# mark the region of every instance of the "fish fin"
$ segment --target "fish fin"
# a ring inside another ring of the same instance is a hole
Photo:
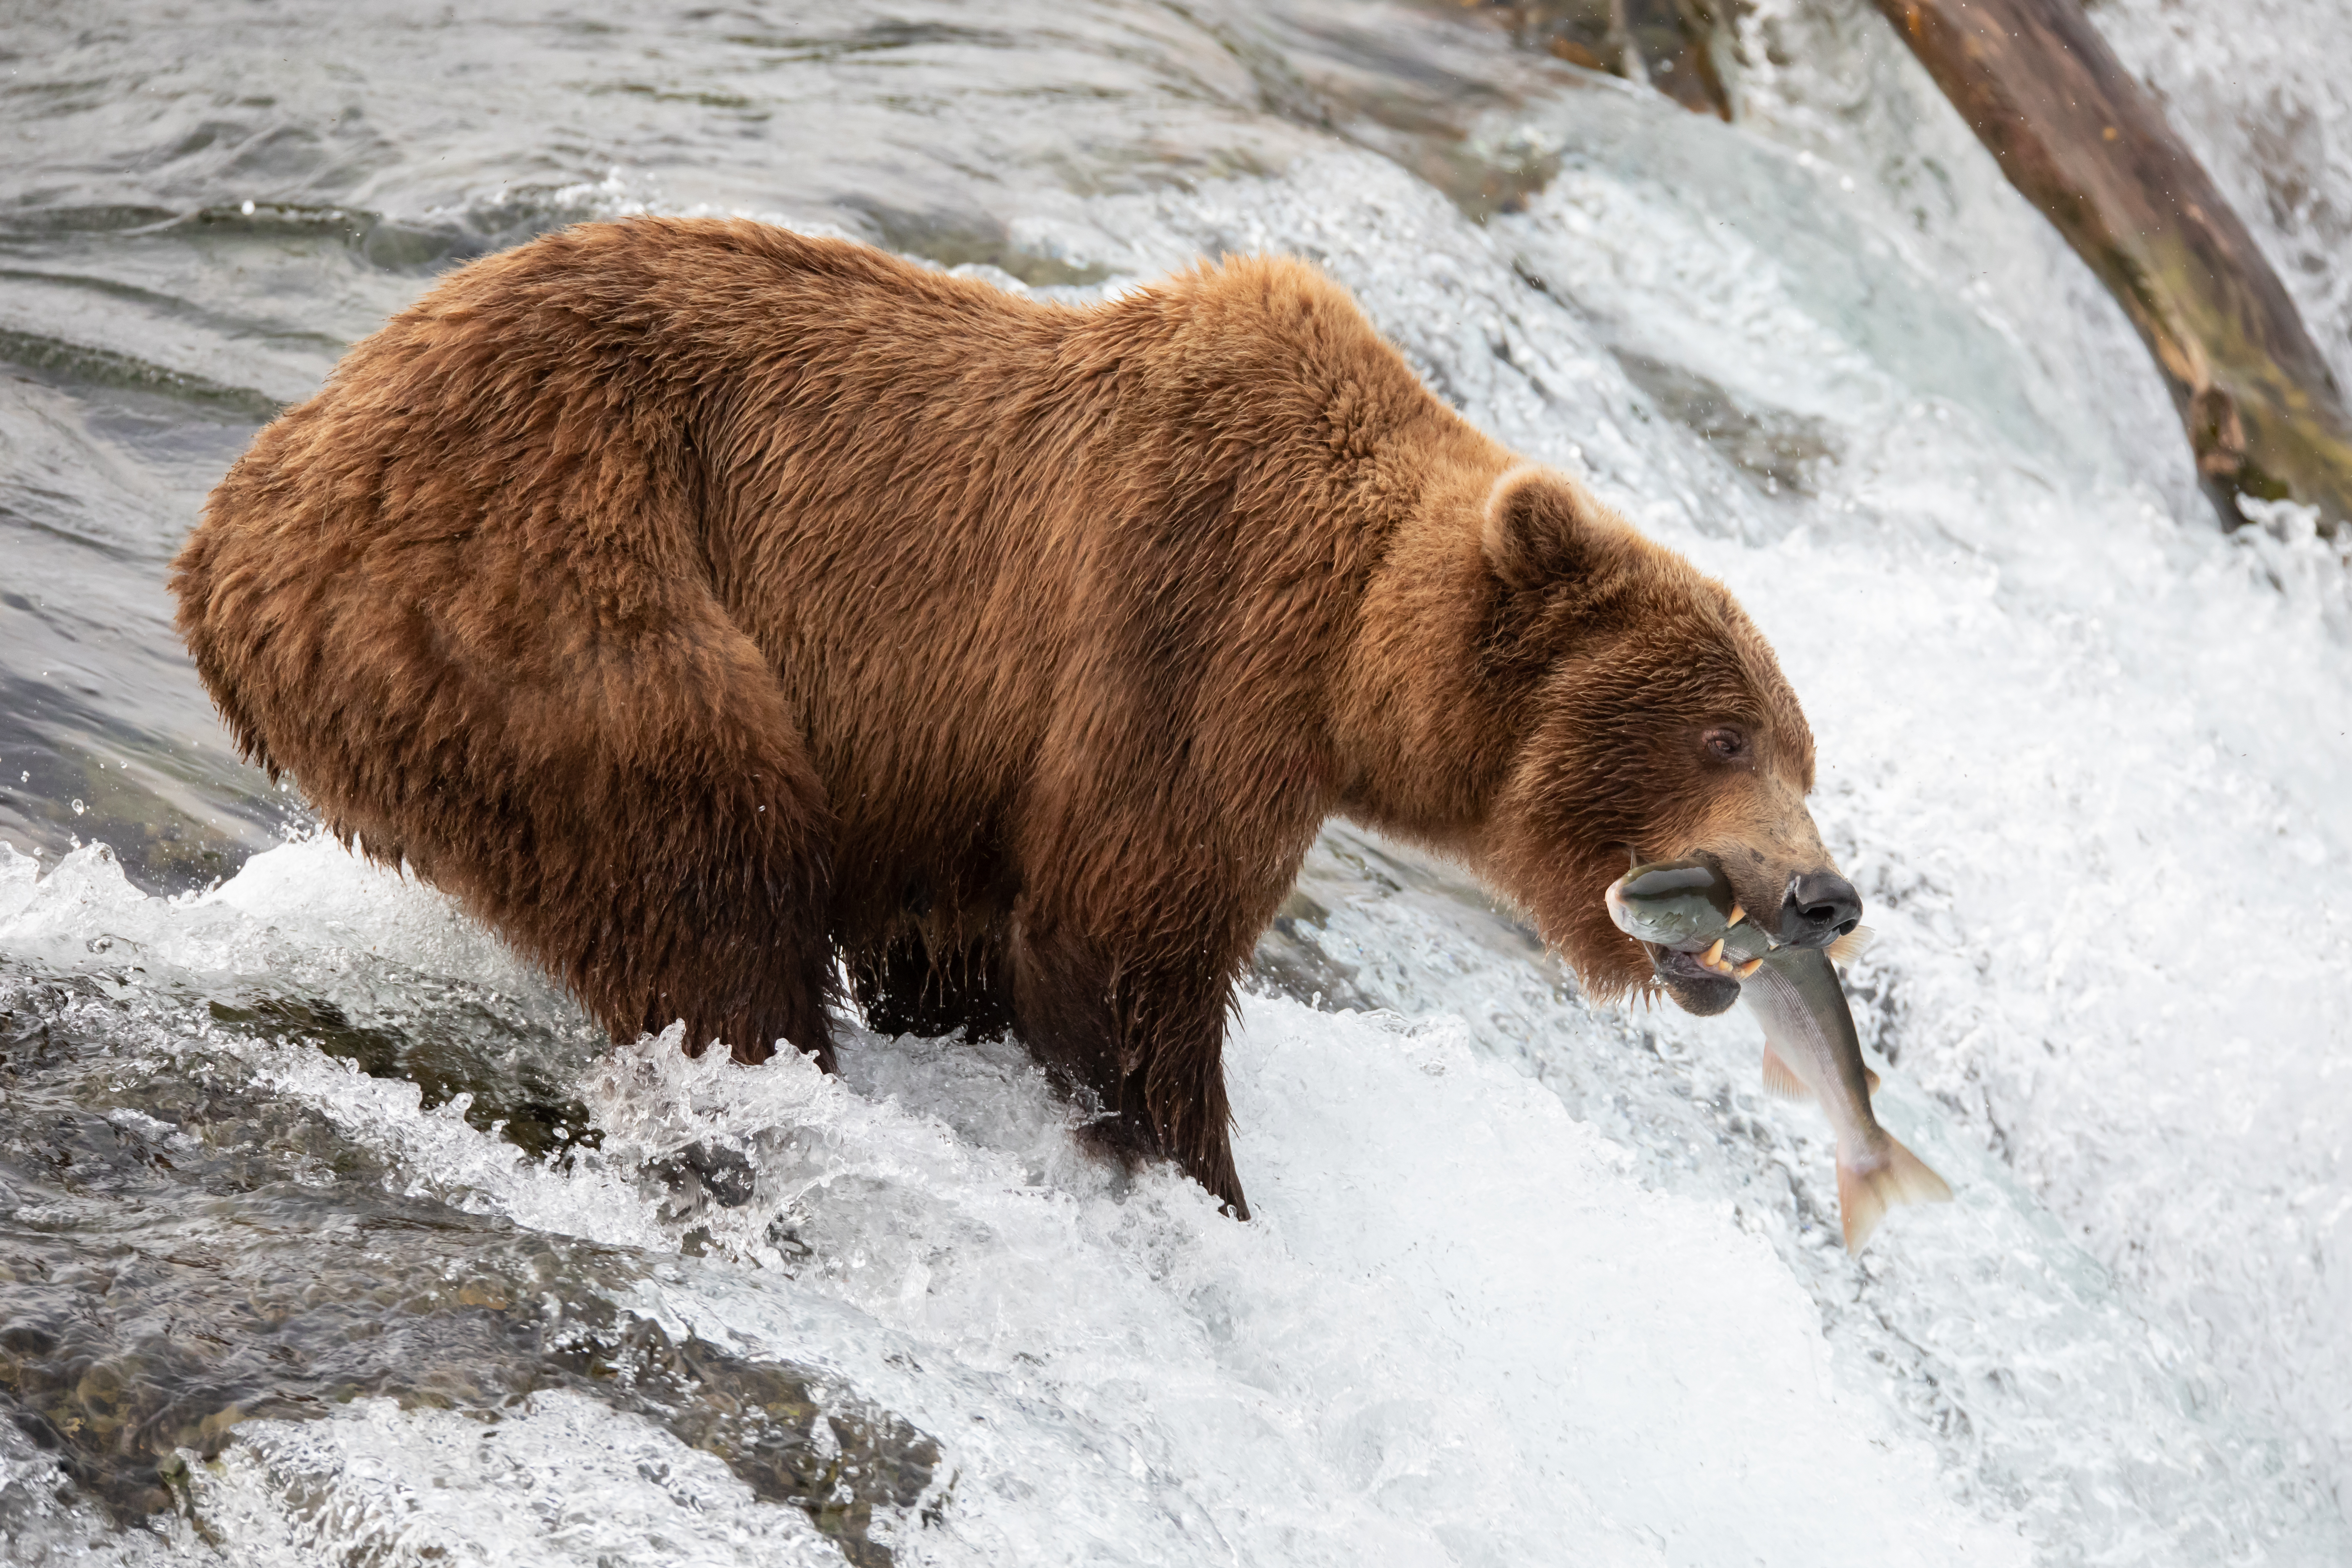
[[[1795,1100],[1812,1099],[1812,1092],[1769,1043],[1764,1047],[1762,1061],[1762,1082],[1767,1091],[1780,1098]]]
[[[1853,963],[1874,942],[1876,934],[1873,929],[1857,924],[1853,929],[1839,938],[1826,949],[1827,956],[1835,963],[1843,964]]]
[[[1813,1099],[1812,1091],[1768,1042],[1764,1049],[1762,1063],[1762,1079],[1767,1090],[1777,1097],[1793,1100]],[[1881,1086],[1880,1075],[1865,1066],[1864,1069],[1868,1090],[1874,1095]]]
[[[1866,1172],[1849,1165],[1841,1158],[1837,1170],[1841,1217],[1848,1252],[1858,1255],[1889,1207],[1902,1204],[1949,1201],[1953,1194],[1948,1184],[1890,1134],[1886,1140],[1885,1163]]]

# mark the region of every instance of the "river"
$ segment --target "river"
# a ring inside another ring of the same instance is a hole
[[[0,1542],[9,1562],[311,1563],[2339,1563],[2352,1559],[2352,928],[2336,893],[2352,859],[2352,602],[2346,558],[2291,507],[2219,531],[2155,374],[2118,310],[1998,172],[1864,0],[1764,0],[1741,14],[1730,125],[1518,48],[1482,13],[1364,0],[570,6],[84,3],[0,12]],[[1951,1206],[1895,1214],[1859,1261],[1840,1248],[1826,1122],[1760,1092],[1751,1022],[1589,1006],[1517,921],[1453,869],[1334,825],[1260,952],[1229,1057],[1249,1226],[1168,1173],[1103,1170],[1017,1047],[844,1035],[841,1074],[687,1061],[669,1039],[611,1047],[565,998],[425,887],[356,864],[232,750],[171,629],[165,568],[208,489],[262,423],[449,267],[562,224],[640,212],[739,214],[869,241],[1011,288],[1083,301],[1219,252],[1295,251],[1339,278],[1442,396],[1528,456],[1565,467],[1733,587],[1776,644],[1819,738],[1818,819],[1880,936],[1849,980],[1888,1124],[1959,1189]],[[2333,0],[2105,0],[2093,14],[2238,203],[2336,367],[2352,374],[2352,27]]]

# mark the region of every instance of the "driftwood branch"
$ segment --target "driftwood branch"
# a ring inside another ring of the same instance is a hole
[[[2042,210],[2122,304],[2158,363],[2189,436],[2200,480],[2228,526],[2242,521],[2236,499],[2290,500],[2318,508],[2331,534],[2352,521],[2352,426],[2340,389],[2279,280],[2213,182],[2072,0],[1875,0],[2019,191]]]

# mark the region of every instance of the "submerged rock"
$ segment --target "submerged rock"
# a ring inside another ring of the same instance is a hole
[[[102,975],[41,976],[13,964],[0,971],[0,1183],[11,1198],[0,1231],[0,1408],[121,1522],[195,1503],[185,1465],[219,1456],[248,1418],[315,1419],[362,1397],[495,1415],[541,1390],[571,1390],[648,1420],[724,1462],[761,1500],[802,1509],[855,1564],[887,1564],[891,1553],[871,1534],[878,1512],[911,1517],[936,1489],[939,1448],[926,1434],[805,1367],[740,1357],[616,1305],[653,1262],[625,1250],[542,1234],[404,1192],[383,1156],[313,1110],[253,1088],[227,1059],[197,1049],[132,1062],[117,1047],[197,1020],[194,1009],[114,991]],[[353,1027],[331,1007],[283,1005],[227,1012],[239,1028],[267,1017],[320,1030],[346,1058],[443,1074],[452,1058],[395,1049],[384,1033]],[[499,1081],[477,1065],[467,1088],[489,1106],[528,1103],[530,1085]],[[723,1192],[744,1174],[719,1158],[708,1180]]]

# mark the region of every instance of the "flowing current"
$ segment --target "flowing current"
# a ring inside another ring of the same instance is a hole
[[[2305,1563],[2352,1561],[2352,928],[2336,895],[2352,863],[2352,603],[2346,559],[2292,506],[2220,531],[2151,367],[2117,310],[1999,173],[1864,0],[1765,0],[1740,19],[1730,126],[1515,48],[1483,13],[1341,0],[655,6],[82,4],[0,13],[0,1558],[27,1563]],[[1778,647],[1820,741],[1819,819],[1881,938],[1849,980],[1889,1126],[1959,1189],[1951,1206],[1895,1213],[1859,1262],[1840,1248],[1827,1123],[1761,1095],[1751,1022],[1591,1008],[1517,921],[1458,873],[1335,826],[1260,952],[1228,1057],[1249,1226],[1168,1173],[1105,1170],[1017,1047],[845,1034],[842,1074],[688,1061],[669,1037],[612,1047],[562,995],[426,888],[354,862],[231,752],[170,628],[164,568],[207,489],[262,422],[451,265],[565,223],[642,211],[735,213],[865,239],[1009,287],[1083,300],[1223,251],[1305,254],[1342,279],[1442,395],[1524,454],[1567,468],[1732,586]],[[2110,0],[2093,14],[2238,202],[2344,380],[2352,374],[2352,26],[2333,0]]]

